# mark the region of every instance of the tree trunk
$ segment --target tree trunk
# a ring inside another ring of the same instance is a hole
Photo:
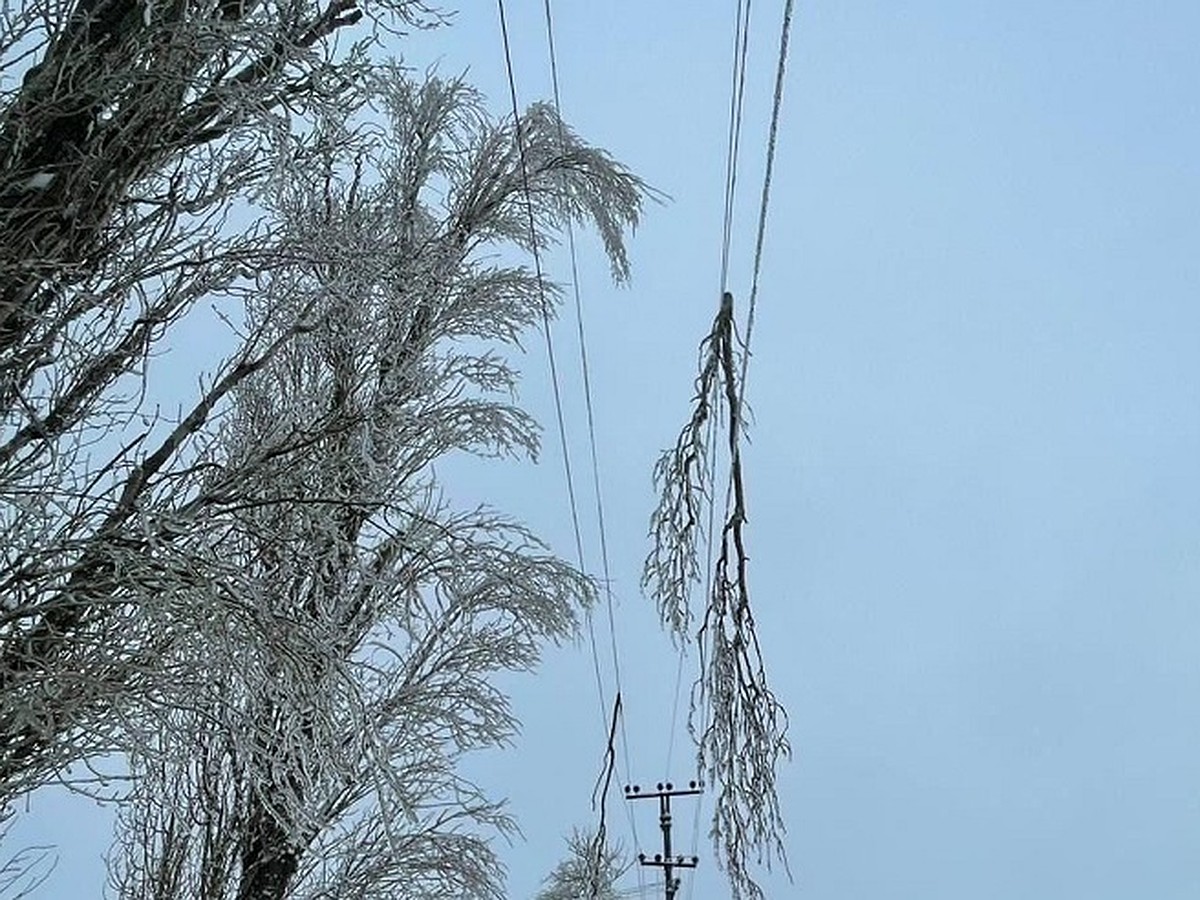
[[[239,900],[283,900],[298,869],[300,851],[290,844],[286,831],[266,807],[261,799],[254,798],[242,849],[242,873],[237,896]]]

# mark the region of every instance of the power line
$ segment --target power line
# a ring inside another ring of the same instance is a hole
[[[515,133],[519,157],[532,254],[539,296],[542,327],[551,379],[557,425],[578,564],[581,572],[586,572],[584,552],[562,398],[548,302],[546,292],[529,183],[529,176],[517,96],[504,0],[498,0],[498,9]],[[593,622],[590,611],[586,618],[594,677],[599,702],[602,734],[606,729],[604,708],[605,695]]]
[[[709,493],[705,557],[705,590],[706,604],[712,593],[715,549],[715,497]],[[709,724],[709,707],[704,701],[704,683],[702,678],[695,682],[701,692],[698,700],[693,692],[691,700],[692,709],[698,705],[700,709],[700,728],[694,733],[698,746],[703,739]],[[717,423],[721,420],[723,398],[719,392],[716,401],[717,407],[709,421],[706,442],[709,447],[715,446],[717,439]],[[692,847],[697,848],[699,841],[701,803],[697,803],[693,810],[692,835]],[[717,474],[717,453],[710,453],[709,460],[708,484],[715,486]],[[691,900],[695,882],[693,878],[688,885],[687,900]],[[702,671],[704,666],[703,649],[701,645],[697,651],[700,657],[699,664]],[[727,489],[725,503],[727,517],[730,495]],[[699,765],[698,777],[704,778],[706,774]]]
[[[581,571],[586,572],[581,532],[555,352],[536,231],[520,117],[504,0],[497,0],[512,112],[520,160],[531,246],[540,298],[543,330],[554,395],[555,409],[577,554]],[[573,291],[577,316],[586,406],[601,547],[602,566],[617,700],[613,709],[613,728],[619,723],[627,773],[629,768],[628,743],[621,707],[620,666],[615,636],[615,622],[600,481],[593,406],[591,399],[590,378],[578,274],[577,252],[572,223],[567,219],[567,231],[570,250]],[[561,117],[561,106],[550,4],[548,0],[544,4],[552,71],[555,106],[560,146],[565,146]],[[603,720],[604,693],[592,618],[589,611],[587,618],[594,671]],[[606,777],[602,772],[605,796],[611,776],[611,756]],[[638,839],[635,820],[630,812],[629,819],[635,843]],[[639,890],[645,890],[639,870]],[[608,745],[611,753],[612,734],[610,729]],[[602,811],[600,829],[604,828]]]
[[[786,74],[787,61],[795,0],[785,0],[783,18],[780,30],[780,38],[764,174],[761,194],[745,337],[743,341],[743,353],[740,383],[740,399],[744,399],[747,371],[750,354],[750,345],[755,321],[756,307],[768,209]]]
[[[585,323],[581,295],[577,247],[572,221],[568,217],[566,224],[571,271],[572,292],[576,317],[581,369],[589,443],[606,609],[609,629],[610,648],[617,701],[614,707],[614,716],[619,728],[626,779],[631,775],[628,735],[621,704],[622,688],[620,658],[616,633],[616,626],[600,470]],[[553,98],[560,149],[565,150],[561,96],[552,8],[550,0],[544,0],[543,6],[551,73]],[[631,810],[626,806],[631,831],[636,845],[638,841],[636,822]],[[640,868],[638,874],[639,887],[643,887]]]
[[[729,118],[727,137],[720,275],[720,294],[724,295],[727,287],[732,240],[746,79],[751,0],[738,0],[735,12],[733,52],[732,57]],[[684,656],[684,648],[681,643],[674,689],[666,768],[670,769],[677,725]],[[712,505],[710,497],[710,520],[708,534],[708,555],[707,568],[711,568],[712,552]],[[713,460],[715,480],[715,454]]]
[[[554,401],[576,549],[582,565],[583,547],[563,410],[562,396],[552,335],[551,319],[540,255],[534,210],[531,196],[522,125],[518,104],[504,2],[498,0],[498,6],[513,119],[520,164],[523,191],[525,195],[531,255],[533,259],[540,303],[540,312],[552,384]]]
[[[530,243],[538,289],[543,333],[551,379],[557,426],[578,563],[581,572],[586,572],[585,560],[569,446],[566,431],[561,389],[552,333],[551,319],[546,292],[529,183],[529,176],[517,96],[504,0],[498,0],[498,9],[516,140],[520,163],[523,190],[525,195]],[[600,703],[604,707],[604,693],[598,652],[590,614],[587,618],[594,674]],[[601,727],[604,728],[604,713],[601,709]]]
[[[730,97],[730,109],[727,142],[722,244],[719,293],[723,295],[727,288],[732,239],[735,202],[746,77],[751,0],[738,0],[735,15],[734,44]]]
[[[770,196],[794,8],[794,0],[785,0],[781,27],[765,165],[758,215],[749,299],[740,375],[735,399],[738,408],[729,412],[738,428],[737,416],[744,402],[751,340],[753,333]],[[725,187],[725,200],[721,260],[721,292],[724,297],[728,283],[745,86],[751,0],[739,0],[736,13]],[[706,557],[707,594],[711,594],[714,529],[715,497],[710,496]],[[704,701],[703,680],[699,681],[701,717],[699,738],[703,755],[702,741],[708,727],[708,706]],[[724,500],[727,518],[733,489],[732,472]],[[693,843],[699,838],[699,810],[697,806],[693,823]],[[711,456],[710,484],[716,485],[716,453]],[[710,432],[709,447],[715,438],[714,429]],[[692,896],[693,883],[689,883],[688,898]],[[709,428],[714,428],[718,416],[714,416]],[[701,670],[704,666],[703,649],[701,645]]]
[[[604,511],[591,384],[590,367],[580,286],[577,249],[572,221],[567,218],[566,225],[570,262],[573,298],[576,317],[581,369],[589,442],[592,475],[606,604],[610,629],[610,648],[617,690],[621,691],[620,662],[615,633],[615,618]],[[543,0],[551,69],[553,96],[560,149],[565,150],[557,60],[550,0]]]

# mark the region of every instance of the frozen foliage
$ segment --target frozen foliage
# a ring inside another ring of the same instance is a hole
[[[642,581],[656,602],[665,627],[681,640],[690,640],[694,616],[689,603],[690,592],[704,574],[699,559],[702,543],[720,540],[701,622],[694,636],[699,646],[700,672],[693,691],[689,725],[698,742],[698,767],[717,792],[710,832],[730,879],[734,899],[761,900],[764,894],[750,873],[751,860],[769,866],[774,858],[787,865],[782,839],[784,832],[776,784],[777,765],[789,754],[786,713],[769,688],[750,603],[744,528],[748,517],[739,446],[744,428],[743,401],[737,372],[732,297],[726,293],[709,335],[702,342],[692,415],[673,448],[662,455],[654,472],[661,499],[651,519],[652,548]],[[719,534],[708,534],[720,489],[725,488],[725,515]],[[724,438],[728,464],[728,479],[717,482],[717,439]]]
[[[598,836],[577,832],[568,840],[568,855],[555,868],[545,880],[543,889],[536,895],[535,900],[617,900],[623,895],[616,884],[629,866],[621,861],[624,855],[619,847],[600,843]]]
[[[542,643],[574,635],[579,610],[592,601],[592,585],[519,526],[488,510],[454,511],[440,500],[431,465],[450,452],[525,456],[537,451],[536,425],[512,401],[517,378],[500,352],[540,319],[547,290],[529,270],[497,262],[504,247],[531,249],[526,183],[539,243],[571,220],[599,228],[619,278],[627,272],[622,236],[636,224],[645,190],[637,179],[563,128],[546,106],[533,107],[521,123],[491,120],[477,95],[458,80],[415,80],[394,68],[375,84],[390,125],[377,141],[351,148],[346,117],[328,116],[292,148],[293,164],[266,201],[300,258],[259,278],[260,293],[249,301],[249,329],[267,343],[289,337],[260,369],[233,388],[231,410],[198,455],[187,511],[205,524],[177,542],[203,561],[213,602],[179,611],[164,627],[178,635],[160,656],[180,685],[151,716],[133,762],[138,786],[124,807],[111,881],[122,898],[501,898],[503,873],[489,840],[513,827],[500,806],[457,772],[462,754],[508,741],[517,725],[493,675],[534,666]]]
[[[142,0],[30,0],[0,8],[0,815],[15,796],[61,776],[74,761],[126,746],[130,714],[176,676],[166,665],[178,634],[162,621],[221,599],[213,594],[225,566],[200,543],[179,539],[205,527],[201,508],[188,506],[196,485],[194,438],[237,385],[263,366],[301,323],[280,323],[248,334],[240,352],[174,417],[143,408],[148,358],[199,299],[219,299],[236,319],[240,301],[299,251],[265,229],[228,227],[229,210],[266,188],[286,161],[286,137],[323,111],[358,105],[358,84],[368,73],[363,42],[333,54],[333,37],[366,15],[387,28],[431,24],[435,19],[419,1],[387,0],[364,7],[351,0],[211,0],[147,3]]]
[[[20,900],[34,896],[36,892],[51,874],[57,861],[52,848],[43,846],[25,846],[0,861],[0,897],[4,900]],[[0,832],[0,838],[6,837],[4,832]]]

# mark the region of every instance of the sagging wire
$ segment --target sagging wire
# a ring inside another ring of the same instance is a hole
[[[763,182],[761,192],[750,291],[741,365],[740,390],[744,396],[751,341],[755,322],[758,291],[775,157],[786,75],[790,38],[794,9],[794,0],[785,0],[780,36]]]
[[[694,681],[690,705],[691,710],[700,709],[700,724],[698,729],[694,727],[694,720],[689,716],[688,729],[694,745],[699,749],[701,736],[707,732],[710,712],[706,703],[703,678]],[[708,511],[705,534],[705,596],[711,596],[713,580],[713,566],[715,547],[715,527],[716,505],[711,494],[708,499]],[[715,414],[709,420],[706,440],[709,447],[715,446],[717,439],[717,426],[723,411],[721,399],[718,395]],[[702,803],[697,803],[693,809],[691,833],[691,846],[693,855],[699,846]],[[708,483],[715,486],[717,480],[717,455],[712,453],[709,460]],[[687,900],[692,900],[696,879],[688,881]],[[727,490],[725,515],[727,515],[730,496]]]
[[[727,140],[722,243],[720,274],[720,290],[722,294],[727,290],[733,228],[747,66],[751,0],[738,0],[735,13],[734,46],[731,79],[729,120]]]
[[[698,763],[720,786],[710,834],[722,845],[735,896],[763,897],[762,891],[745,870],[747,845],[756,847],[760,863],[776,857],[791,877],[782,837],[786,830],[780,812],[775,776],[777,760],[790,756],[786,712],[767,686],[764,665],[749,599],[743,527],[748,519],[740,453],[751,337],[753,332],[795,0],[785,0],[781,26],[763,181],[761,189],[745,335],[741,340],[740,372],[735,372],[732,297],[727,291],[729,237],[724,238],[722,252],[722,309],[710,335],[712,359],[719,360],[728,426],[729,477],[725,494],[725,523],[721,531],[721,547],[708,593],[710,600],[698,635],[703,673],[710,640],[713,666],[726,676],[712,679],[720,694],[701,704],[703,718],[698,746]],[[733,106],[741,110],[745,58],[734,66],[741,73]],[[731,126],[729,171],[735,173],[738,141]],[[730,794],[735,787],[758,798],[752,805]],[[742,48],[744,54],[749,15],[747,7]],[[733,715],[739,704],[752,715]],[[731,216],[732,198],[727,194],[726,216]],[[735,175],[727,179],[727,190],[733,192]],[[719,717],[717,723],[708,720],[710,711]],[[744,743],[743,752],[736,752],[737,744]]]
[[[571,273],[572,293],[576,318],[590,455],[606,609],[616,696],[613,715],[613,726],[619,727],[626,781],[632,772],[628,738],[621,703],[622,689],[620,657],[616,635],[616,625],[599,459],[586,332],[580,285],[577,248],[573,225],[569,219],[566,224]],[[544,0],[543,8],[551,75],[553,99],[561,148],[565,148],[560,83],[551,0]],[[601,800],[601,829],[605,820],[605,806],[614,757],[609,756],[605,788]],[[626,804],[628,819],[635,846],[638,842],[636,819]],[[595,848],[597,868],[604,851],[603,835],[598,831]],[[637,873],[640,888],[643,876],[639,866]],[[593,880],[592,893],[596,895],[596,886]],[[610,729],[610,751],[612,733]]]
[[[599,888],[595,877],[604,849],[607,797],[615,764],[614,734],[619,725],[627,772],[629,768],[628,744],[621,704],[620,666],[615,634],[615,622],[595,431],[595,420],[590,387],[590,375],[579,285],[577,254],[573,225],[568,218],[566,225],[570,252],[573,292],[577,317],[582,368],[605,592],[616,693],[603,771],[597,784],[601,809],[596,844],[597,859],[593,872],[591,892],[595,897]],[[579,517],[565,424],[562,397],[545,290],[528,177],[505,6],[503,0],[497,0],[512,112],[521,164],[532,251],[541,300],[543,329],[553,389],[557,422],[580,571],[586,571]],[[550,3],[544,3],[553,82],[555,110],[560,144],[565,145],[561,117],[561,105]],[[604,705],[604,691],[593,620],[589,610],[587,622],[595,681],[602,709]],[[635,819],[630,811],[629,818],[635,844],[638,839]],[[644,887],[639,869],[639,888]],[[593,806],[598,802],[594,791]]]
[[[536,231],[536,225],[530,193],[528,169],[527,165],[504,0],[498,0],[498,10],[514,127],[520,162],[523,189],[525,196],[531,247],[540,299],[542,326],[552,386],[559,441],[561,450],[578,565],[581,572],[586,573],[584,551],[568,440],[549,308]],[[595,684],[600,705],[601,729],[605,729],[605,695],[593,620],[589,610],[586,619]]]

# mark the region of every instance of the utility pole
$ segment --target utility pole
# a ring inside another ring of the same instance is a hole
[[[680,884],[680,879],[674,875],[676,869],[696,867],[699,861],[697,856],[673,855],[671,837],[672,820],[670,802],[671,797],[697,795],[703,792],[703,782],[691,781],[686,789],[675,789],[672,783],[657,783],[655,791],[642,792],[639,785],[625,786],[626,800],[659,798],[660,824],[662,832],[663,850],[649,859],[645,853],[639,853],[638,860],[641,866],[663,868],[665,883],[665,900],[674,900]]]

